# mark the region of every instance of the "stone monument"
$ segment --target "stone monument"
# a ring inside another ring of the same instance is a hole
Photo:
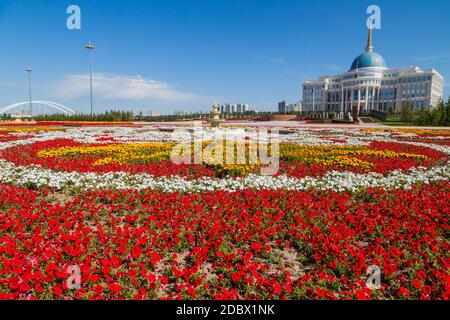
[[[220,119],[220,113],[221,115],[220,109],[216,101],[213,105],[212,107],[212,111],[210,112],[211,116],[210,120],[209,121],[212,128],[217,128],[221,126],[219,125],[225,121],[222,119]]]

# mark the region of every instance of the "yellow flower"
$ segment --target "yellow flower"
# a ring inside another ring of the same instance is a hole
[[[363,146],[308,146],[289,143],[281,143],[280,148],[280,160],[308,165],[332,166],[344,168],[351,167],[366,169],[372,168],[373,164],[369,162],[371,158],[407,158],[423,160],[428,158],[424,155],[398,152],[387,150],[376,150]],[[171,159],[174,143],[152,142],[154,143],[141,143],[64,147],[39,151],[37,157],[74,157],[88,155],[98,158],[92,166],[99,166],[111,164],[142,163],[164,161]],[[244,175],[254,171],[260,167],[258,145],[253,142],[239,142],[229,146],[225,141],[217,141],[213,147],[211,142],[202,142],[201,147],[202,151],[201,164],[213,167],[219,173]],[[192,155],[195,148],[195,144],[187,144],[185,149],[190,149]],[[268,147],[268,155],[272,155],[273,149]],[[238,155],[239,149],[243,154]]]
[[[65,128],[57,127],[38,126],[36,127],[6,127],[0,128],[1,133],[2,132],[7,132],[22,133],[20,132],[28,133],[41,132],[41,131],[45,132],[52,131],[63,131],[67,130]]]
[[[362,156],[380,158],[402,158],[427,159],[427,157],[419,154],[399,153],[387,150],[375,150],[360,146],[307,146],[292,144],[281,144],[280,153],[282,159],[288,161],[296,161],[305,164],[315,164],[327,166],[352,167],[358,167],[368,169],[372,167],[372,164],[357,158],[357,156]]]
[[[137,161],[153,161],[166,160],[170,158],[171,152],[173,145],[168,143],[135,143],[131,144],[120,144],[110,145],[88,146],[64,147],[39,151],[36,156],[45,158],[54,157],[74,157],[82,155],[92,155],[102,157],[104,157],[94,162],[94,166],[109,164],[113,163],[120,164]]]

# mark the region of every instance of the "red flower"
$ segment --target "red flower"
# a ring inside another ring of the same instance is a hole
[[[57,297],[61,296],[63,292],[60,286],[55,286],[53,292]]]
[[[426,279],[426,275],[425,272],[424,272],[421,270],[420,269],[417,273],[417,277],[419,280],[423,280]]]
[[[109,289],[115,294],[119,294],[122,290],[122,288],[119,284],[115,283],[109,285]]]
[[[159,276],[160,281],[165,285],[167,285],[169,280],[167,277],[163,276]]]
[[[422,292],[426,295],[430,295],[432,291],[432,289],[429,285],[425,285],[422,290]]]
[[[241,274],[238,272],[234,272],[231,277],[232,281],[237,282],[239,282],[241,278]]]
[[[101,285],[96,285],[93,289],[94,293],[97,295],[101,295],[103,292],[103,286]],[[110,288],[111,290],[111,287]]]
[[[251,247],[255,252],[258,252],[262,250],[263,246],[263,244],[261,243],[253,243],[252,242]]]
[[[450,300],[450,291],[447,291],[442,294],[442,299],[445,300]]]
[[[192,299],[195,299],[196,295],[196,293],[195,289],[191,286],[190,286],[187,291],[188,291],[188,293]]]
[[[316,295],[320,298],[324,297],[326,293],[325,291],[320,288],[317,288],[315,291]]]
[[[356,298],[359,300],[371,300],[371,298],[369,294],[364,291],[366,290],[359,290],[357,291],[356,292]]]
[[[410,291],[406,289],[406,288],[402,286],[403,287],[400,287],[397,293],[400,296],[408,296],[410,295]]]
[[[283,292],[282,287],[278,282],[275,282],[274,285],[274,293],[278,295],[282,293]]]
[[[422,285],[420,281],[416,278],[413,280],[413,284],[414,288],[419,289],[423,288],[422,287]]]

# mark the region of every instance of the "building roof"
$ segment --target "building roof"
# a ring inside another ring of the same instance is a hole
[[[375,52],[367,52],[360,54],[353,62],[350,71],[366,68],[371,68],[375,67],[386,68],[386,64],[384,58],[379,54]]]
[[[367,44],[366,51],[355,58],[351,66],[350,71],[367,68],[387,68],[384,58],[378,53],[373,51],[372,29],[369,29],[368,41]]]

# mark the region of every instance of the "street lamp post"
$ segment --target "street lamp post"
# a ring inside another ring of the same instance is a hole
[[[28,68],[27,67],[26,72],[28,72],[29,84],[29,114],[31,118],[33,115],[32,97],[31,82],[31,76],[32,68]]]
[[[92,50],[95,49],[94,45],[93,45],[89,42],[90,43],[86,45],[85,48],[89,50],[89,60],[90,78],[90,101],[91,111],[91,115],[92,117],[94,113],[93,110],[93,89],[92,70]]]

